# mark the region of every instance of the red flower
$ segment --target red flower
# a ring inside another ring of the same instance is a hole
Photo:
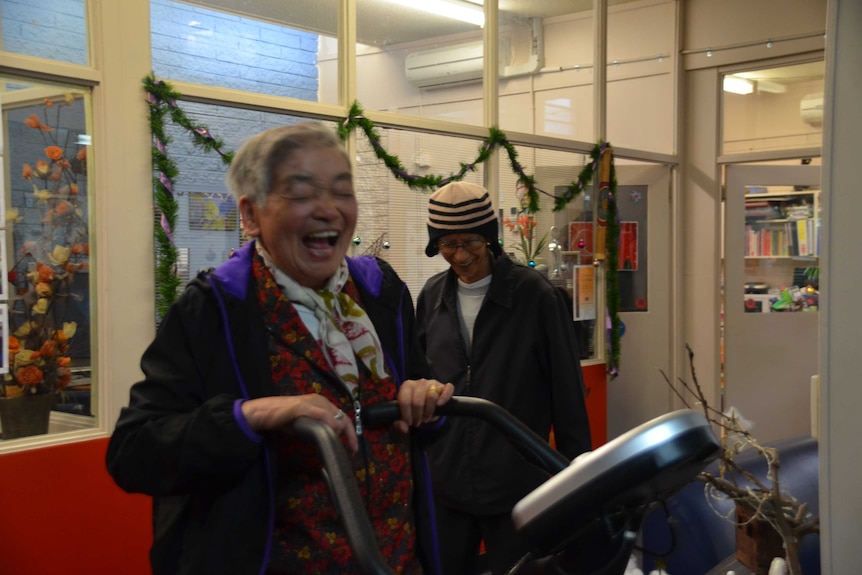
[[[23,386],[32,386],[37,385],[43,381],[44,375],[40,368],[34,365],[28,365],[19,369],[15,375],[19,384]]]

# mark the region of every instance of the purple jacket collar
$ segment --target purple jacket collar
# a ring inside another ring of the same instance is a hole
[[[228,260],[217,267],[213,272],[227,293],[240,299],[245,299],[247,292],[249,279],[251,272],[251,262],[255,249],[255,241],[251,240],[234,252]],[[381,291],[383,275],[376,258],[368,256],[354,258],[348,257],[347,261],[349,272],[354,281],[362,286],[375,297],[379,296]]]

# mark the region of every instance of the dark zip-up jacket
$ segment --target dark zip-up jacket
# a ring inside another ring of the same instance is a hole
[[[276,394],[269,362],[266,327],[256,300],[251,261],[255,242],[250,242],[217,269],[194,279],[166,315],[155,338],[140,360],[145,379],[132,387],[129,406],[123,409],[108,446],[107,468],[121,489],[153,496],[153,545],[150,553],[153,574],[257,575],[266,572],[274,521],[274,490],[275,448],[246,425],[240,409],[241,400]],[[424,373],[415,343],[413,302],[405,285],[384,261],[366,257],[347,260],[364,308],[374,324],[387,357],[387,364],[397,384]],[[430,498],[424,454],[413,444],[414,505],[426,510]],[[436,572],[431,525],[426,526],[427,516],[416,519],[422,551],[427,573]]]
[[[469,356],[460,327],[457,303],[457,275],[450,269],[429,278],[419,296],[417,304],[419,339],[432,378],[455,384],[455,394],[485,398],[503,407],[541,436],[548,437],[552,425],[557,449],[570,459],[591,448],[580,360],[571,316],[561,294],[540,272],[514,262],[505,255],[496,258],[492,265],[492,280],[476,319]],[[510,512],[515,503],[547,479],[547,475],[526,461],[499,432],[484,422],[463,418],[449,418],[445,430],[429,450],[435,496],[440,503],[476,514],[497,514]]]

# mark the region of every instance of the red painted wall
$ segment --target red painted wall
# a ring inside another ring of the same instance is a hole
[[[151,500],[147,496],[127,494],[118,488],[108,474],[104,464],[107,442],[108,438],[37,449],[0,456],[0,575],[38,575],[60,573],[64,575],[149,575],[148,551],[152,542],[151,523]],[[607,441],[606,420],[607,381],[605,364],[584,367],[583,372],[587,394],[586,399],[594,449]]]
[[[127,494],[118,488],[108,474],[104,464],[107,438],[71,444],[49,447],[0,456],[0,572],[4,575],[46,575],[51,574],[76,575],[146,575],[150,574],[148,552],[152,542],[151,525],[151,501],[149,497]]]
[[[605,364],[596,364],[582,367],[586,396],[586,403],[591,431],[591,437],[594,449],[607,442],[607,373]]]

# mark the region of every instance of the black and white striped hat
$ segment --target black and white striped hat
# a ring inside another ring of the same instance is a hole
[[[437,244],[440,238],[448,234],[463,233],[474,233],[482,236],[488,240],[491,250],[497,255],[503,253],[498,241],[499,233],[499,225],[488,193],[482,186],[466,182],[454,182],[439,188],[429,199],[429,215],[427,223],[429,240],[424,253],[431,258],[439,252]]]

